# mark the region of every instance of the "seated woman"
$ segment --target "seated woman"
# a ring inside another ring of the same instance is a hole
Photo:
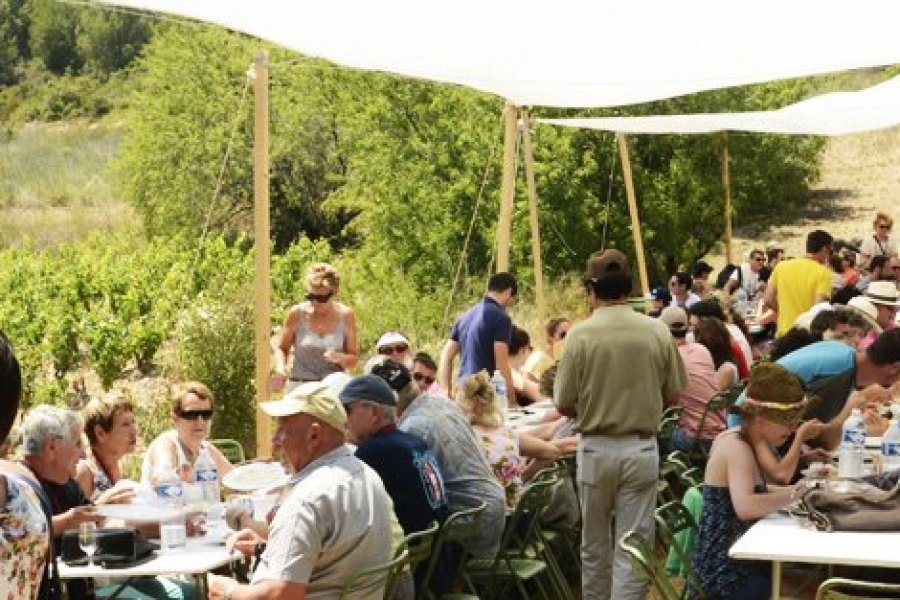
[[[171,416],[175,427],[160,434],[149,446],[143,461],[141,479],[142,485],[151,485],[152,478],[167,466],[174,468],[185,483],[194,483],[193,465],[199,455],[201,447],[206,447],[219,472],[220,479],[232,469],[232,465],[216,447],[206,441],[210,437],[213,412],[213,395],[206,386],[198,382],[192,382],[185,385],[183,390],[175,396]]]
[[[546,350],[535,350],[530,354],[522,367],[522,371],[532,378],[535,382],[539,382],[540,374],[553,365],[561,356],[565,338],[571,326],[571,322],[566,317],[553,317],[545,323],[546,343]]]
[[[513,324],[509,347],[509,362],[517,401],[520,406],[525,406],[542,400],[539,388],[539,382],[523,370],[533,352],[529,334],[524,330]]]
[[[468,417],[485,456],[506,493],[507,509],[514,510],[522,489],[523,482],[522,475],[526,465],[524,458],[555,460],[559,455],[559,450],[552,444],[526,434],[518,434],[505,425],[502,408],[499,404],[490,378],[484,370],[464,379],[457,391],[456,401],[464,414]]]
[[[133,405],[124,398],[107,399],[93,398],[82,411],[85,424],[85,430],[90,446],[90,451],[87,457],[78,462],[75,478],[86,496],[96,504],[121,503],[130,502],[133,497],[133,489],[116,485],[124,479],[121,462],[124,456],[135,451],[137,440],[137,431]]]
[[[723,322],[713,317],[692,317],[694,340],[707,348],[712,356],[715,370],[715,380],[716,388],[720,391],[726,391],[740,382],[739,375],[731,345],[731,337]]]
[[[766,486],[755,449],[761,444],[781,446],[800,423],[807,405],[801,381],[785,368],[773,363],[764,363],[753,371],[747,390],[747,403],[732,408],[741,414],[743,421],[740,426],[721,433],[714,442],[706,469],[703,488],[703,510],[701,515],[699,538],[693,561],[694,568],[704,588],[705,595],[711,600],[728,599],[734,600],[767,598],[771,589],[771,579],[767,567],[731,560],[727,551],[755,521],[787,505],[792,499],[793,487]],[[692,597],[698,597],[697,590],[692,590]]]

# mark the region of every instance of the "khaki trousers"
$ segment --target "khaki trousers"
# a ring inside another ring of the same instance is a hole
[[[634,573],[628,557],[618,549],[618,540],[630,530],[634,529],[653,543],[655,530],[653,516],[656,505],[659,460],[656,438],[641,439],[637,436],[614,437],[600,436],[583,436],[578,449],[578,482],[581,495],[582,525],[582,582],[583,600],[645,600],[648,584],[642,574]]]

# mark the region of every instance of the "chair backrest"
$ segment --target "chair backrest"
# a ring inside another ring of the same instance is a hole
[[[407,569],[409,557],[409,551],[404,550],[387,563],[360,571],[348,579],[342,587],[340,598],[342,600],[349,597],[352,592],[360,588],[373,586],[379,581],[384,580],[384,598],[393,598],[399,578],[403,571]]]
[[[681,572],[687,574],[687,578],[695,590],[703,590],[703,585],[693,569],[691,560],[694,548],[688,546],[687,538],[692,537],[695,541],[699,533],[699,529],[694,518],[682,502],[678,501],[672,501],[656,509],[654,516],[657,525],[656,530],[658,539],[662,542],[663,548],[666,553],[671,549],[678,558],[681,566]],[[683,532],[692,532],[693,536],[686,535],[678,536]]]
[[[883,598],[900,598],[900,584],[896,584],[862,581],[840,578],[830,578],[821,584],[817,591],[816,600],[871,600]]]
[[[619,546],[631,559],[633,568],[641,573],[650,580],[662,600],[679,600],[679,596],[664,570],[656,560],[646,539],[635,531],[629,531],[619,540]]]
[[[704,478],[704,472],[698,467],[692,467],[680,473],[679,477],[686,488],[702,485]]]
[[[455,543],[462,547],[462,555],[459,559],[454,580],[460,575],[468,557],[468,553],[465,549],[469,544],[478,540],[481,535],[480,523],[488,504],[482,501],[479,506],[469,509],[458,511],[450,515],[440,528],[436,538],[432,545],[431,554],[426,571],[420,584],[416,591],[416,598],[433,598],[429,586],[442,556],[447,545]]]
[[[680,421],[680,417],[676,415],[671,415],[660,420],[658,432],[658,438],[665,439],[671,439],[675,429]]]
[[[231,439],[214,439],[209,442],[220,450],[227,460],[233,464],[243,463],[246,459],[244,450],[242,446],[237,440]]]
[[[517,503],[515,510],[507,521],[495,561],[495,566],[499,565],[500,560],[505,558],[514,553],[523,554],[526,549],[541,543],[540,532],[540,520],[542,512],[551,504],[556,487],[561,484],[562,480],[558,475],[554,478],[547,478],[542,481],[533,481],[525,487]]]
[[[671,465],[676,473],[679,474],[691,468],[692,465],[690,457],[687,453],[676,450],[667,455],[664,461],[664,464]]]
[[[405,551],[409,554],[408,561],[411,571],[414,571],[418,565],[428,560],[431,556],[435,538],[439,529],[439,525],[436,520],[426,529],[406,536],[396,550],[395,557]]]

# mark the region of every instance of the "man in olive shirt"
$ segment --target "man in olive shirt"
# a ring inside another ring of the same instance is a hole
[[[656,490],[659,468],[656,434],[664,402],[670,402],[687,383],[687,376],[672,337],[664,323],[631,310],[626,301],[633,286],[626,257],[616,249],[593,254],[587,264],[586,288],[594,312],[589,319],[572,327],[567,337],[564,354],[559,364],[555,388],[555,403],[562,414],[575,418],[574,429],[582,434],[578,452],[578,481],[581,495],[583,526],[582,557],[582,597],[586,600],[644,600],[648,584],[634,576],[627,557],[616,546],[615,542],[632,528],[650,540],[654,539],[653,511],[656,505]]]

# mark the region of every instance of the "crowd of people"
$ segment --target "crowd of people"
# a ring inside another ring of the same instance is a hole
[[[531,477],[564,454],[576,454],[577,486],[559,486],[578,495],[558,500],[565,523],[581,533],[583,599],[643,599],[648,587],[615,543],[629,530],[653,539],[661,456],[672,450],[708,456],[695,566],[708,598],[764,598],[769,590],[765,572],[729,559],[727,549],[753,522],[792,501],[800,468],[837,447],[843,422],[854,408],[862,408],[869,433],[879,435],[888,427],[883,408],[900,386],[900,330],[897,326],[899,261],[890,234],[892,219],[879,212],[872,237],[857,244],[836,241],[823,230],[808,233],[804,256],[791,258],[778,248],[751,250],[746,263],[726,266],[713,281],[713,267],[703,261],[681,270],[649,294],[647,315],[633,309],[628,301],[634,285],[626,255],[613,249],[589,257],[583,287],[592,313],[581,322],[555,316],[546,323],[544,348],[534,349],[529,332],[513,323],[509,312],[518,299],[518,283],[511,273],[490,276],[484,297],[456,320],[437,361],[396,330],[382,333],[361,369],[354,309],[338,301],[340,275],[332,266],[317,262],[306,273],[307,298],[289,310],[276,345],[272,388],[285,394],[260,407],[278,422],[272,449],[290,474],[274,508],[261,520],[235,504],[225,518],[234,531],[227,546],[260,560],[247,582],[210,574],[209,598],[335,597],[355,573],[387,562],[404,537],[443,522],[452,513],[484,506],[474,542],[441,556],[431,584],[435,594],[447,591],[455,564],[464,554],[489,559],[497,553],[504,525]],[[121,397],[93,398],[81,411],[38,405],[18,417],[22,383],[11,342],[0,336],[0,439],[6,439],[17,418],[20,443],[5,449],[22,460],[0,462],[0,539],[16,558],[1,567],[21,597],[55,598],[52,558],[62,532],[85,522],[105,523],[96,506],[134,502],[139,485],[151,486],[171,471],[186,483],[194,483],[193,465],[203,453],[223,476],[234,467],[210,440],[216,401],[203,383],[187,383],[172,397],[172,426],[147,445],[137,482],[130,482],[123,461],[137,450],[139,429],[133,404]],[[131,582],[120,597],[190,598],[197,591],[175,578]],[[535,403],[547,405],[542,421],[528,429],[514,426],[509,413]],[[672,406],[681,416],[670,437],[657,437],[664,408]],[[352,598],[381,598],[383,583],[374,578],[361,581]],[[397,593],[411,595],[422,582],[421,569]],[[710,408],[712,399],[736,397],[729,411]],[[188,533],[202,533],[202,524],[188,522]]]

